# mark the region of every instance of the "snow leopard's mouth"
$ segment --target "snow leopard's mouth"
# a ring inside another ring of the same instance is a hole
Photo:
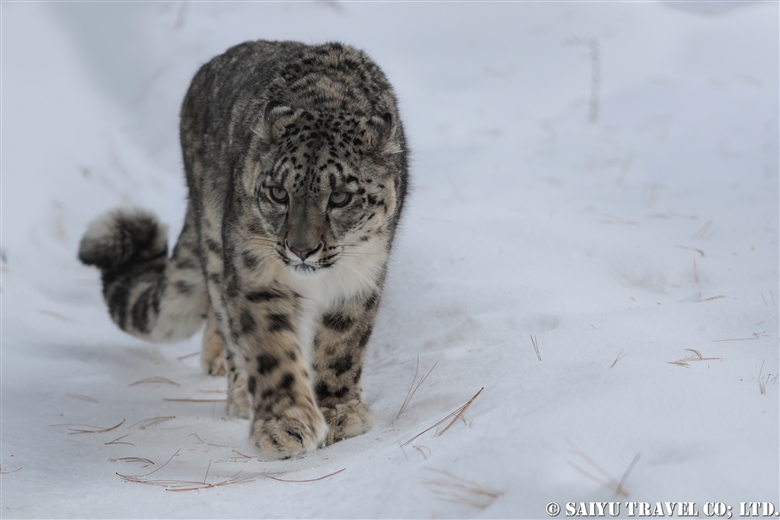
[[[286,254],[278,249],[276,249],[276,252],[283,263],[297,275],[307,277],[320,272],[326,269],[334,266],[338,258],[338,254],[332,254],[324,258],[320,257],[316,259],[310,258],[303,259]]]
[[[295,272],[301,274],[310,274],[316,272],[318,269],[318,267],[303,263],[291,266]]]

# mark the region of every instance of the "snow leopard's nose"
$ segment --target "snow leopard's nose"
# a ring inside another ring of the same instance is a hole
[[[305,246],[300,249],[294,246],[287,243],[287,247],[297,256],[303,261],[310,256],[319,250],[323,246],[321,241],[316,248],[305,248]]]

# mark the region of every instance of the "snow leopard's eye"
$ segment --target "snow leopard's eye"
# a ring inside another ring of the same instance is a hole
[[[333,192],[330,197],[330,205],[333,207],[343,207],[347,205],[351,200],[351,194],[343,192]]]
[[[279,204],[283,204],[287,202],[288,198],[288,194],[283,188],[277,187],[271,187],[268,193],[271,200]]]

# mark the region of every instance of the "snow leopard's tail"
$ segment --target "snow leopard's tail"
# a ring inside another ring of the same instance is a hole
[[[112,319],[122,330],[148,341],[161,342],[175,341],[192,335],[199,329],[207,315],[208,303],[204,276],[198,259],[196,230],[192,211],[188,210],[184,227],[171,257],[167,258],[167,228],[159,223],[152,213],[136,208],[120,208],[111,211],[95,220],[90,224],[80,243],[78,257],[84,264],[97,266],[102,272],[103,294]]]

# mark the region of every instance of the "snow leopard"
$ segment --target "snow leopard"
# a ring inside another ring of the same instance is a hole
[[[407,147],[394,90],[383,72],[365,52],[338,42],[312,46],[296,42],[260,40],[236,45],[199,68],[186,94],[180,114],[180,136],[188,193],[185,222],[170,257],[167,248],[167,229],[151,212],[135,207],[119,207],[91,222],[81,240],[78,255],[82,263],[100,268],[103,296],[113,322],[129,334],[154,342],[173,342],[195,334],[206,321],[200,362],[209,374],[227,374],[227,413],[251,419],[250,439],[268,458],[288,458],[369,431],[374,419],[363,400],[362,367],[386,278],[388,260],[409,185]]]

